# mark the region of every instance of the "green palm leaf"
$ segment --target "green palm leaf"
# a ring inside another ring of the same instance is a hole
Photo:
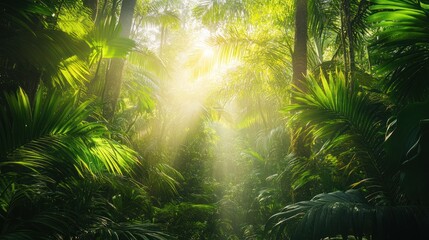
[[[373,239],[405,239],[409,238],[414,239],[424,238],[423,231],[428,226],[427,217],[427,209],[414,206],[398,206],[394,207],[370,205],[360,192],[355,190],[351,190],[344,192],[335,192],[324,194],[319,194],[309,201],[300,202],[286,206],[282,211],[272,216],[269,220],[266,226],[266,230],[270,235],[271,239],[279,239],[286,234],[292,239],[322,239],[326,237],[333,237],[340,236],[344,239],[351,235],[360,238],[365,237]]]
[[[297,89],[294,93],[295,104],[286,107],[285,110],[294,112],[289,122],[298,126],[307,126],[308,131],[314,139],[313,144],[317,151],[321,153],[330,153],[341,158],[350,174],[357,171],[363,171],[368,179],[364,181],[358,181],[355,185],[364,183],[369,187],[371,199],[375,201],[396,201],[401,196],[397,194],[398,168],[390,168],[389,162],[385,158],[383,146],[386,120],[384,107],[380,104],[372,101],[367,94],[358,90],[350,90],[342,73],[330,74],[328,79],[322,75],[319,80],[311,76],[307,78],[307,92]]]
[[[116,18],[112,17],[106,17],[105,19],[98,21],[98,23],[91,32],[87,35],[87,42],[93,51],[89,58],[91,65],[99,61],[103,58],[124,58],[135,46],[135,42],[131,39],[120,37],[120,32],[121,30],[117,22]]]
[[[100,228],[96,228],[90,229],[90,233],[84,235],[84,237],[88,239],[111,239],[113,240],[130,239],[159,240],[166,240],[171,238],[170,236],[154,228],[155,224],[136,222],[126,222],[124,223],[108,223]]]
[[[7,199],[5,207],[0,210],[0,226],[2,226],[1,239],[53,239],[109,239],[167,239],[169,236],[161,231],[153,224],[148,223],[143,220],[150,212],[150,201],[142,186],[127,178],[107,174],[96,179],[92,178],[70,178],[54,187],[50,187],[40,179],[30,178],[34,182],[30,184],[22,184],[16,183],[17,189],[12,191],[12,197]],[[23,175],[19,180],[23,182]]]
[[[135,153],[130,149],[110,139],[106,127],[98,123],[85,122],[90,113],[89,101],[77,105],[73,97],[65,97],[57,92],[47,96],[43,90],[38,90],[32,105],[24,91],[20,90],[15,94],[7,94],[5,98],[7,103],[5,107],[1,109],[0,122],[1,122],[0,137],[2,144],[0,148],[0,168],[6,169],[19,166],[38,171],[49,172],[53,174],[69,176],[72,172],[82,174],[87,171],[94,173],[106,171],[117,173],[131,172],[132,165],[136,163]]]
[[[12,33],[10,36],[0,39],[0,58],[6,60],[25,66],[32,66],[44,72],[43,79],[47,85],[71,86],[75,87],[80,86],[86,81],[86,75],[89,72],[87,66],[83,62],[84,57],[88,54],[90,49],[86,43],[63,32],[52,30],[37,30],[39,31]],[[17,81],[22,79],[14,79]]]
[[[210,27],[214,27],[220,23],[224,21],[239,21],[245,17],[248,13],[245,7],[246,2],[238,0],[229,1],[211,0],[206,0],[200,2],[193,10],[193,15],[201,19],[202,19],[203,24]]]
[[[1,27],[2,33],[0,39],[0,60],[6,72],[5,76],[10,78],[14,81],[16,86],[18,81],[24,81],[25,72],[37,70],[39,74],[35,73],[30,75],[31,79],[38,82],[41,78],[48,86],[70,86],[75,87],[82,86],[86,80],[86,76],[89,72],[87,66],[83,63],[90,52],[88,45],[81,39],[75,36],[57,29],[54,29],[53,24],[54,18],[52,15],[55,11],[53,6],[49,6],[42,1],[13,1],[7,0],[0,4],[5,14],[1,18],[3,23]]]
[[[365,154],[374,159],[380,158],[382,151],[382,146],[384,130],[382,111],[381,106],[372,102],[366,94],[358,91],[350,91],[348,86],[342,73],[330,74],[328,79],[322,74],[319,80],[311,76],[307,79],[308,93],[298,89],[294,92],[294,97],[296,103],[286,107],[284,110],[293,112],[290,121],[297,123],[301,126],[308,124],[315,139],[331,139],[331,147],[338,146],[348,141],[353,141]]]
[[[367,20],[380,29],[375,35],[376,37],[371,48],[373,60],[378,66],[379,72],[387,77],[384,82],[386,92],[390,94],[400,102],[426,99],[429,87],[429,83],[426,78],[429,71],[429,46],[427,40],[429,37],[429,31],[427,27],[429,23],[429,9],[418,1],[410,0],[373,0],[370,9],[374,12]]]

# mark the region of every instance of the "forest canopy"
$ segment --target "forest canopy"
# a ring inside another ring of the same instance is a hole
[[[424,0],[1,0],[0,8],[0,239],[51,239],[238,240],[286,239],[299,240],[342,239],[424,239],[429,225],[429,36],[429,1]]]

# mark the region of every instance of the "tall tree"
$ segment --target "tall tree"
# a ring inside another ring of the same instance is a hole
[[[122,74],[125,62],[125,59],[121,58],[115,58],[110,61],[109,68],[107,72],[105,83],[105,88],[103,92],[103,114],[106,119],[111,119],[115,111],[117,102],[119,96],[122,83]],[[119,24],[121,28],[121,37],[127,38],[130,34],[131,29],[134,10],[136,4],[136,0],[123,0],[120,13]]]
[[[294,51],[292,57],[292,68],[293,72],[292,79],[292,84],[299,88],[304,90],[305,87],[303,83],[304,77],[307,72],[307,49],[308,31],[307,33],[308,25],[308,21],[307,17],[308,13],[307,4],[307,0],[297,0],[295,8],[295,26],[294,47]],[[291,147],[290,151],[299,156],[309,156],[309,151],[306,147],[306,142],[304,134],[300,130],[294,129],[291,138]]]
[[[293,75],[292,79],[292,83],[301,89],[303,88],[302,79],[306,74],[307,70],[307,43],[308,37],[307,30],[308,26],[307,13],[308,15],[307,8],[307,0],[296,0],[295,17],[295,27],[294,46],[294,50],[292,58]]]

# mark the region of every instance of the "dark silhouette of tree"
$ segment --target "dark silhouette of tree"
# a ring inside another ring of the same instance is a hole
[[[122,83],[122,75],[125,63],[125,59],[121,58],[113,58],[110,62],[105,81],[105,88],[103,92],[103,113],[106,119],[110,119],[113,117],[116,107],[117,101],[119,97]],[[122,3],[119,21],[119,23],[121,30],[121,37],[127,38],[130,34],[132,24],[134,9],[136,4],[136,0],[124,0]]]

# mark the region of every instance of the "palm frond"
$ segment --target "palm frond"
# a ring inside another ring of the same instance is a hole
[[[67,176],[72,172],[82,173],[86,171],[93,172],[108,171],[116,173],[130,172],[132,167],[136,162],[135,153],[130,149],[110,139],[106,127],[98,123],[85,122],[85,120],[90,114],[89,101],[76,105],[74,97],[65,97],[56,92],[48,96],[41,88],[37,93],[33,104],[31,104],[26,94],[21,89],[15,94],[6,94],[7,105],[1,109],[1,126],[0,137],[2,144],[0,151],[1,161],[0,166],[4,168],[19,166],[39,171],[56,172],[61,176],[61,172],[68,172]]]
[[[12,34],[5,38],[1,38],[0,57],[9,61],[25,66],[30,65],[44,72],[44,77],[46,84],[51,84],[51,78],[54,77],[57,84],[62,85],[69,85],[74,86],[85,81],[85,75],[88,71],[86,66],[78,63],[89,53],[89,47],[81,40],[72,37],[64,32],[53,30],[36,30],[32,32],[21,32]],[[55,75],[64,76],[55,78]],[[22,79],[16,79],[17,81]]]
[[[376,34],[371,49],[374,63],[377,64],[379,72],[386,77],[384,83],[386,92],[396,99],[401,103],[418,100],[424,100],[427,96],[429,85],[426,78],[428,71],[429,54],[427,40],[429,36],[429,31],[426,26],[428,25],[429,19],[428,15],[429,11],[425,6],[418,1],[410,0],[394,0],[390,1],[382,0],[373,0],[370,9],[374,12],[367,20],[380,29]]]
[[[139,48],[141,49],[136,49],[130,53],[129,57],[128,58],[128,62],[133,64],[149,72],[160,74],[164,72],[166,72],[166,64],[163,59],[158,56],[155,52],[147,48]]]
[[[55,26],[56,22],[55,17],[56,12],[55,8],[55,4],[44,1],[21,1],[17,3],[7,0],[4,4],[2,1],[2,8],[5,13],[2,17],[2,37],[0,39],[0,59],[3,63],[8,77],[15,81],[15,86],[18,86],[20,81],[37,81],[36,86],[39,80],[43,80],[47,86],[64,86],[81,87],[86,80],[87,68],[83,63],[90,52],[89,46],[77,35],[71,34],[72,30],[63,31]],[[36,69],[38,74],[34,73],[30,75],[30,79],[25,79],[25,72],[29,69]]]
[[[291,117],[291,122],[295,122],[301,126],[310,125],[312,133],[316,139],[336,139],[335,144],[337,145],[351,140],[356,142],[357,146],[367,147],[366,151],[375,159],[379,157],[382,151],[382,147],[384,128],[382,110],[381,106],[372,102],[365,93],[354,91],[350,91],[348,86],[342,73],[329,74],[328,80],[323,74],[320,77],[320,81],[310,76],[307,80],[308,94],[298,89],[294,93],[293,97],[296,103],[286,107],[285,111],[291,111],[295,114]],[[336,137],[342,136],[341,139]]]
[[[96,239],[113,239],[117,240],[124,239],[134,239],[157,240],[163,240],[172,239],[169,235],[161,231],[157,230],[155,225],[150,223],[134,222],[127,222],[123,223],[107,223],[103,226],[99,226],[91,229],[89,229],[89,233],[82,235],[87,238]]]
[[[211,0],[206,0],[200,2],[193,10],[193,15],[201,19],[203,24],[210,27],[216,26],[220,22],[227,20],[232,21],[238,21],[244,18],[247,14],[245,6],[245,2],[238,0],[229,1]]]
[[[217,67],[223,64],[227,64],[243,58],[251,49],[255,47],[255,43],[249,36],[245,36],[237,30],[231,30],[226,34],[222,34],[216,35],[212,37],[200,48],[195,49],[186,64],[193,67],[193,76],[196,77],[203,76],[213,70]],[[205,48],[212,48],[212,52],[213,56],[206,57]]]
[[[339,10],[340,3],[337,1],[328,1],[312,0],[309,4],[309,23],[310,33],[317,37],[322,37],[322,34],[328,30],[328,31],[338,27],[337,25],[336,18],[338,18],[340,9]]]
[[[87,62],[81,59],[76,56],[73,56],[68,58],[61,61],[57,67],[57,71],[55,74],[54,70],[50,80],[51,84],[55,87],[62,86],[70,86],[74,89],[78,89],[83,86],[88,81],[89,71]],[[49,83],[48,79],[44,81]]]
[[[91,19],[91,10],[85,6],[81,1],[74,1],[66,0],[61,2],[61,4],[56,10],[55,16],[57,19],[57,25],[60,30],[78,38],[82,39],[93,29],[94,25],[93,21]]]
[[[78,216],[74,212],[63,209],[59,209],[52,205],[48,207],[42,205],[41,198],[50,196],[47,191],[46,184],[40,182],[28,185],[23,184],[19,184],[16,176],[13,191],[11,191],[11,198],[5,199],[7,204],[5,206],[0,215],[0,223],[3,229],[0,235],[1,239],[30,239],[36,237],[36,239],[45,239],[47,236],[55,234],[69,235],[70,226],[76,223],[74,219]],[[38,208],[34,208],[34,206],[38,206]],[[41,195],[41,193],[45,194],[47,195]]]
[[[120,28],[115,17],[107,17],[102,20],[98,21],[98,23],[90,33],[87,37],[87,44],[91,47],[92,51],[91,55],[89,58],[90,65],[91,65],[99,61],[103,58],[123,58],[135,47],[135,43],[133,40],[126,38],[120,36]]]
[[[358,181],[366,184],[372,195],[371,199],[375,201],[396,201],[399,196],[397,189],[398,169],[388,168],[383,147],[383,136],[386,129],[385,124],[385,111],[383,105],[372,101],[366,93],[358,90],[350,90],[342,73],[330,74],[328,79],[321,75],[319,80],[311,76],[307,78],[308,93],[297,89],[294,93],[295,104],[286,107],[285,110],[292,111],[293,115],[290,119],[290,123],[299,126],[306,126],[308,134],[314,138],[313,145],[321,153],[330,153],[340,158],[349,171],[362,170],[372,181]]]
[[[169,165],[163,163],[159,163],[154,166],[150,166],[148,170],[148,174],[147,179],[148,185],[151,186],[150,191],[156,196],[174,196],[178,194],[178,189],[181,183],[184,179],[181,173]]]
[[[286,235],[293,239],[322,239],[326,237],[331,237],[342,236],[343,239],[347,239],[347,236],[354,236],[360,238],[364,237],[378,239],[388,239],[392,238],[396,239],[424,237],[424,229],[428,227],[427,214],[427,209],[416,206],[376,206],[370,205],[360,192],[356,190],[350,190],[345,192],[336,192],[320,194],[309,201],[298,202],[287,206],[278,213],[271,216],[266,226],[266,232],[270,234],[271,239],[279,239]]]
[[[30,0],[24,0],[19,2],[11,0],[5,0],[0,3],[1,8],[3,9],[2,20],[5,21],[6,25],[11,24],[8,26],[15,26],[26,31],[32,32],[34,30],[31,25],[34,23],[31,21],[36,19],[42,22],[43,26],[47,24],[43,19],[44,16],[49,16],[52,14],[52,10],[42,1],[35,2]]]
[[[167,68],[167,64],[160,56],[150,49],[143,47],[139,47],[138,49],[134,49],[129,55],[127,60],[129,64],[126,68],[130,70],[131,77],[130,77],[132,81],[126,81],[125,84],[137,84],[143,87],[143,86],[157,92],[160,87],[161,79],[165,79],[169,76],[169,72]],[[132,97],[132,94],[128,95]]]
[[[328,1],[313,0],[309,5],[309,34],[319,46],[318,52],[321,56],[318,57],[323,60],[321,57],[332,57],[328,60],[341,60],[337,55],[344,51],[344,44],[351,46],[353,48],[345,51],[352,51],[356,55],[362,54],[363,50],[366,46],[369,26],[366,20],[369,14],[369,8],[370,2],[366,0],[350,0],[348,8],[345,9],[343,6],[345,2],[336,0]],[[351,35],[347,36],[342,35],[341,31],[346,31],[348,27]],[[347,21],[343,18],[346,13],[343,11],[348,11],[349,17]],[[337,49],[332,52],[325,50],[331,48]],[[313,67],[318,65],[311,64]],[[312,56],[311,51],[309,56]],[[347,39],[341,39],[345,37]],[[324,61],[319,61],[320,63]]]

